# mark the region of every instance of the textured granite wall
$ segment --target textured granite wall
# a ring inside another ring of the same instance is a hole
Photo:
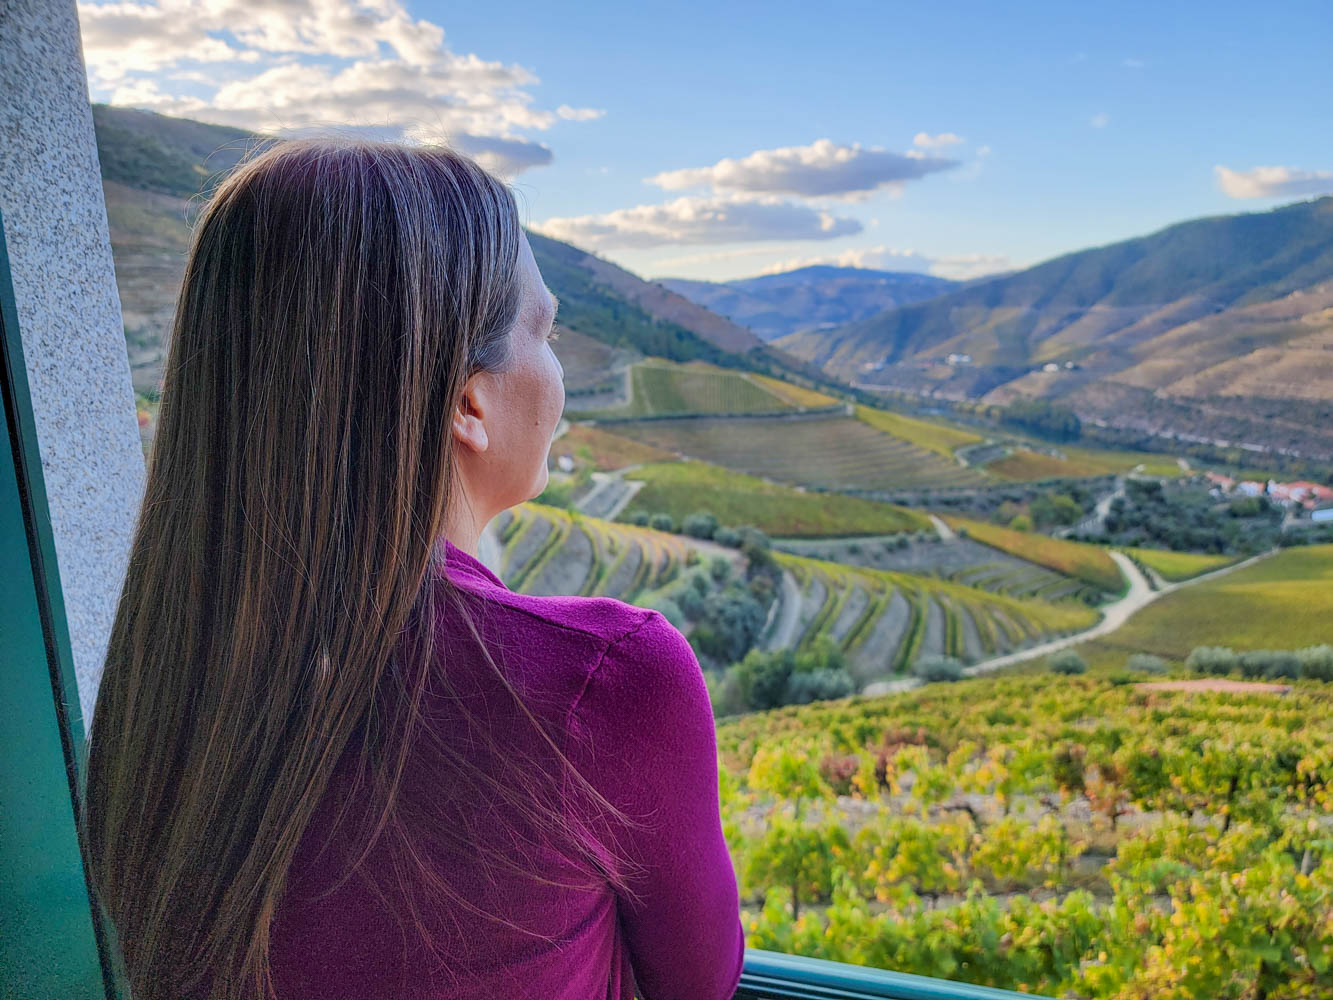
[[[75,0],[0,0],[0,197],[24,352],[85,727],[89,722],[143,488],[145,468],[113,268]]]

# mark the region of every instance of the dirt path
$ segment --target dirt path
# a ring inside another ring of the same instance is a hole
[[[617,499],[602,516],[606,520],[613,522],[641,489],[647,484],[643,481],[635,480],[628,480],[621,478],[622,489]],[[623,469],[621,474],[623,478]]]
[[[1074,532],[1084,533],[1103,532],[1106,519],[1109,514],[1111,505],[1115,500],[1126,496],[1122,477],[1116,480],[1116,489],[1095,504],[1093,512],[1074,525],[1059,531],[1057,536],[1065,537]]]
[[[765,649],[772,650],[788,648],[794,644],[799,621],[802,600],[800,588],[790,571],[784,571],[778,600],[777,621],[770,629],[768,640],[763,643]]]
[[[945,542],[954,540],[956,537],[955,533],[949,527],[938,515],[932,514],[927,514],[941,540]]]
[[[580,513],[610,521],[616,518],[645,484],[641,481],[624,479],[625,473],[638,466],[631,466],[611,472],[592,472],[591,476],[594,486],[575,504]]]

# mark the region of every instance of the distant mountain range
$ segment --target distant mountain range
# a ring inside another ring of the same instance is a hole
[[[658,283],[690,300],[745,327],[767,342],[801,330],[824,329],[852,323],[889,309],[929,299],[958,287],[959,283],[926,274],[818,265],[784,272],[725,282],[714,282],[675,278],[660,279]]]
[[[1333,196],[1254,213],[1206,218],[1174,225],[1150,235],[1076,253],[832,329],[807,330],[778,339],[776,345],[853,384],[1003,404],[1022,397],[1061,400],[1086,419],[1145,430],[1288,449],[1306,455],[1333,456]]]

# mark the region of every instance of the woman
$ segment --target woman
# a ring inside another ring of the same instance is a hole
[[[550,347],[555,303],[542,281],[508,187],[449,149],[306,140],[275,145],[241,165],[216,191],[198,221],[173,328],[150,472],[91,729],[85,811],[88,870],[115,927],[136,1000],[163,998],[623,998],[721,1000],[736,988],[744,950],[735,877],[721,831],[713,718],[700,669],[683,637],[658,614],[605,598],[535,598],[512,593],[477,558],[478,535],[493,516],[544,488],[548,447],[563,408],[562,371]]]

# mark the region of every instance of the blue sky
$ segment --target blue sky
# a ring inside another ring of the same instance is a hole
[[[650,278],[671,275],[723,280],[818,260],[970,277],[1121,239],[1202,215],[1258,210],[1333,190],[1333,131],[1328,101],[1333,89],[1333,10],[1326,2],[1073,4],[717,3],[456,4],[415,0],[294,0],[280,12],[256,0],[143,0],[142,4],[79,4],[93,98],[263,129],[356,125],[411,138],[441,134],[512,178],[529,225],[573,241]]]

